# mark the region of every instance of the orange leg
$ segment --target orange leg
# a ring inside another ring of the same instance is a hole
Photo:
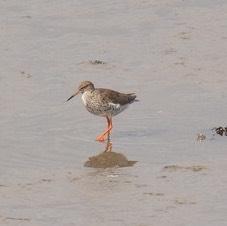
[[[96,141],[103,142],[106,140],[110,133],[113,127],[112,124],[112,118],[108,119],[110,118],[106,117],[108,125],[107,129],[100,135],[96,138]]]

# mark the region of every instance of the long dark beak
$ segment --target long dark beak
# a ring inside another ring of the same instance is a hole
[[[67,99],[67,101],[68,101],[80,93],[79,92],[78,90],[77,92]]]

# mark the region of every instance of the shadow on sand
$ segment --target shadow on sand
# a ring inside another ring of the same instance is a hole
[[[86,167],[99,168],[103,168],[122,167],[127,167],[132,166],[138,161],[129,161],[123,154],[115,152],[112,151],[112,142],[108,139],[106,144],[104,152],[101,153],[95,156],[89,157],[89,159],[85,162],[84,166]]]

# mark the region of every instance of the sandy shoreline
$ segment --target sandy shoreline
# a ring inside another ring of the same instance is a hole
[[[145,226],[156,225],[190,226],[195,225],[206,226],[227,225],[226,209],[227,201],[226,151],[227,137],[212,136],[211,129],[216,126],[226,126],[227,82],[226,74],[227,68],[227,4],[225,0],[153,1],[97,1],[19,1],[13,0],[0,2],[1,53],[0,58],[0,183],[0,225],[58,226],[107,225]],[[87,113],[78,98],[67,104],[65,102],[80,81],[85,79],[93,81],[98,87],[106,87],[126,92],[136,92],[140,101],[132,106],[124,113],[114,119],[113,146],[114,151],[124,154],[130,160],[139,161],[132,167],[101,170],[83,167],[85,161],[104,150],[104,145],[94,142],[95,136],[103,130],[104,120]],[[196,139],[199,132],[206,134],[207,139],[200,143]],[[90,62],[101,59],[106,64],[96,65]]]

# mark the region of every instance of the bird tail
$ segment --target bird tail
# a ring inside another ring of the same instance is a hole
[[[128,94],[130,102],[130,103],[134,102],[138,102],[139,100],[135,98],[137,97],[135,93],[130,93]]]

